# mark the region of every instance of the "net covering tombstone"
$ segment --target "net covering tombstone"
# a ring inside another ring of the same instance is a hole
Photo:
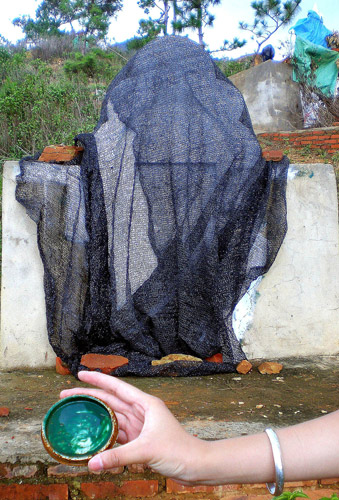
[[[28,157],[22,161],[17,186],[17,197],[38,226],[38,244],[44,267],[44,280],[49,340],[57,355],[76,373],[81,365],[81,355],[88,353],[112,354],[126,356],[130,362],[114,371],[114,375],[195,375],[232,371],[245,356],[232,328],[232,315],[234,308],[253,280],[267,271],[275,258],[286,231],[286,207],[285,196],[288,161],[270,162],[264,160],[241,93],[221,72],[207,53],[188,38],[165,36],[150,42],[130,60],[109,86],[94,133],[77,135],[76,143],[85,147],[81,165],[46,163]],[[150,362],[172,353],[179,353],[201,358],[203,362],[184,361],[154,366]],[[215,353],[222,353],[223,363],[204,361]]]

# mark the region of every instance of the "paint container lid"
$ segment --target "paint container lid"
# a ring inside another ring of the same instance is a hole
[[[112,447],[117,439],[118,431],[118,423],[115,415],[112,409],[105,403],[96,397],[84,395],[74,395],[60,400],[49,409],[45,416],[42,424],[41,433],[42,441],[47,452],[60,463],[72,465],[85,465],[94,455]]]

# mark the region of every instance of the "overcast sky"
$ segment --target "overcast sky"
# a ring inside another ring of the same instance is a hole
[[[215,16],[214,26],[206,28],[205,35],[205,41],[211,50],[219,49],[225,39],[231,40],[236,36],[241,39],[246,38],[249,42],[244,48],[224,54],[233,58],[242,54],[254,52],[256,44],[250,38],[250,34],[238,29],[238,23],[242,20],[250,23],[253,19],[253,10],[250,6],[252,0],[222,0],[220,5],[211,10]],[[35,11],[41,0],[10,0],[3,5],[0,18],[0,34],[9,40],[13,42],[24,37],[19,28],[13,26],[11,21],[15,18],[24,14],[28,14],[34,17]],[[134,36],[137,32],[139,18],[147,17],[137,5],[137,0],[123,0],[123,10],[118,13],[117,19],[112,21],[109,33],[109,37],[112,41],[121,42]],[[339,31],[339,0],[302,0],[301,9],[294,22],[299,19],[307,16],[307,12],[315,7],[323,17],[324,24],[328,29]],[[270,39],[270,43],[277,49],[280,40],[284,41],[289,39],[288,28],[279,30],[276,35]],[[196,36],[191,32],[187,32],[190,38],[197,40]]]

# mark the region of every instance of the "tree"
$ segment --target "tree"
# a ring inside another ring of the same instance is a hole
[[[281,26],[289,24],[299,10],[299,6],[302,0],[290,0],[286,1],[282,4],[281,0],[263,0],[259,1],[252,1],[251,6],[255,11],[254,13],[255,17],[252,25],[242,21],[239,23],[239,27],[244,30],[251,32],[253,35],[252,39],[256,39],[257,46],[256,55],[260,52],[261,47]]]
[[[179,32],[186,28],[192,28],[198,31],[199,44],[203,47],[205,46],[203,39],[205,26],[212,26],[215,18],[208,10],[210,6],[214,6],[220,4],[221,0],[184,0],[182,3],[182,7],[179,12],[181,19],[176,23],[176,27]]]
[[[25,16],[13,20],[13,24],[22,28],[27,38],[34,41],[45,36],[54,35],[61,35],[68,24],[75,34],[75,23],[79,28],[84,37],[85,45],[89,38],[94,37],[101,39],[105,37],[108,31],[111,17],[117,13],[122,7],[122,0],[43,0],[36,11],[35,19]]]

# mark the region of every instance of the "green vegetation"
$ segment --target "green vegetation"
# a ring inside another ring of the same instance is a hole
[[[295,491],[293,492],[285,492],[279,496],[274,498],[273,500],[294,500],[300,498],[308,498],[310,497],[301,491]],[[332,493],[334,494],[330,497],[322,497],[318,499],[320,500],[339,500],[339,499],[336,493]]]
[[[46,62],[39,59],[33,59],[31,52],[24,50],[14,53],[3,47],[0,50],[0,118],[2,126],[0,132],[0,160],[18,159],[26,155],[33,154],[50,144],[72,144],[74,136],[79,133],[92,131],[98,120],[102,99],[109,83],[124,65],[125,60],[115,53],[94,49],[85,55],[78,52],[70,55],[69,59]]]

